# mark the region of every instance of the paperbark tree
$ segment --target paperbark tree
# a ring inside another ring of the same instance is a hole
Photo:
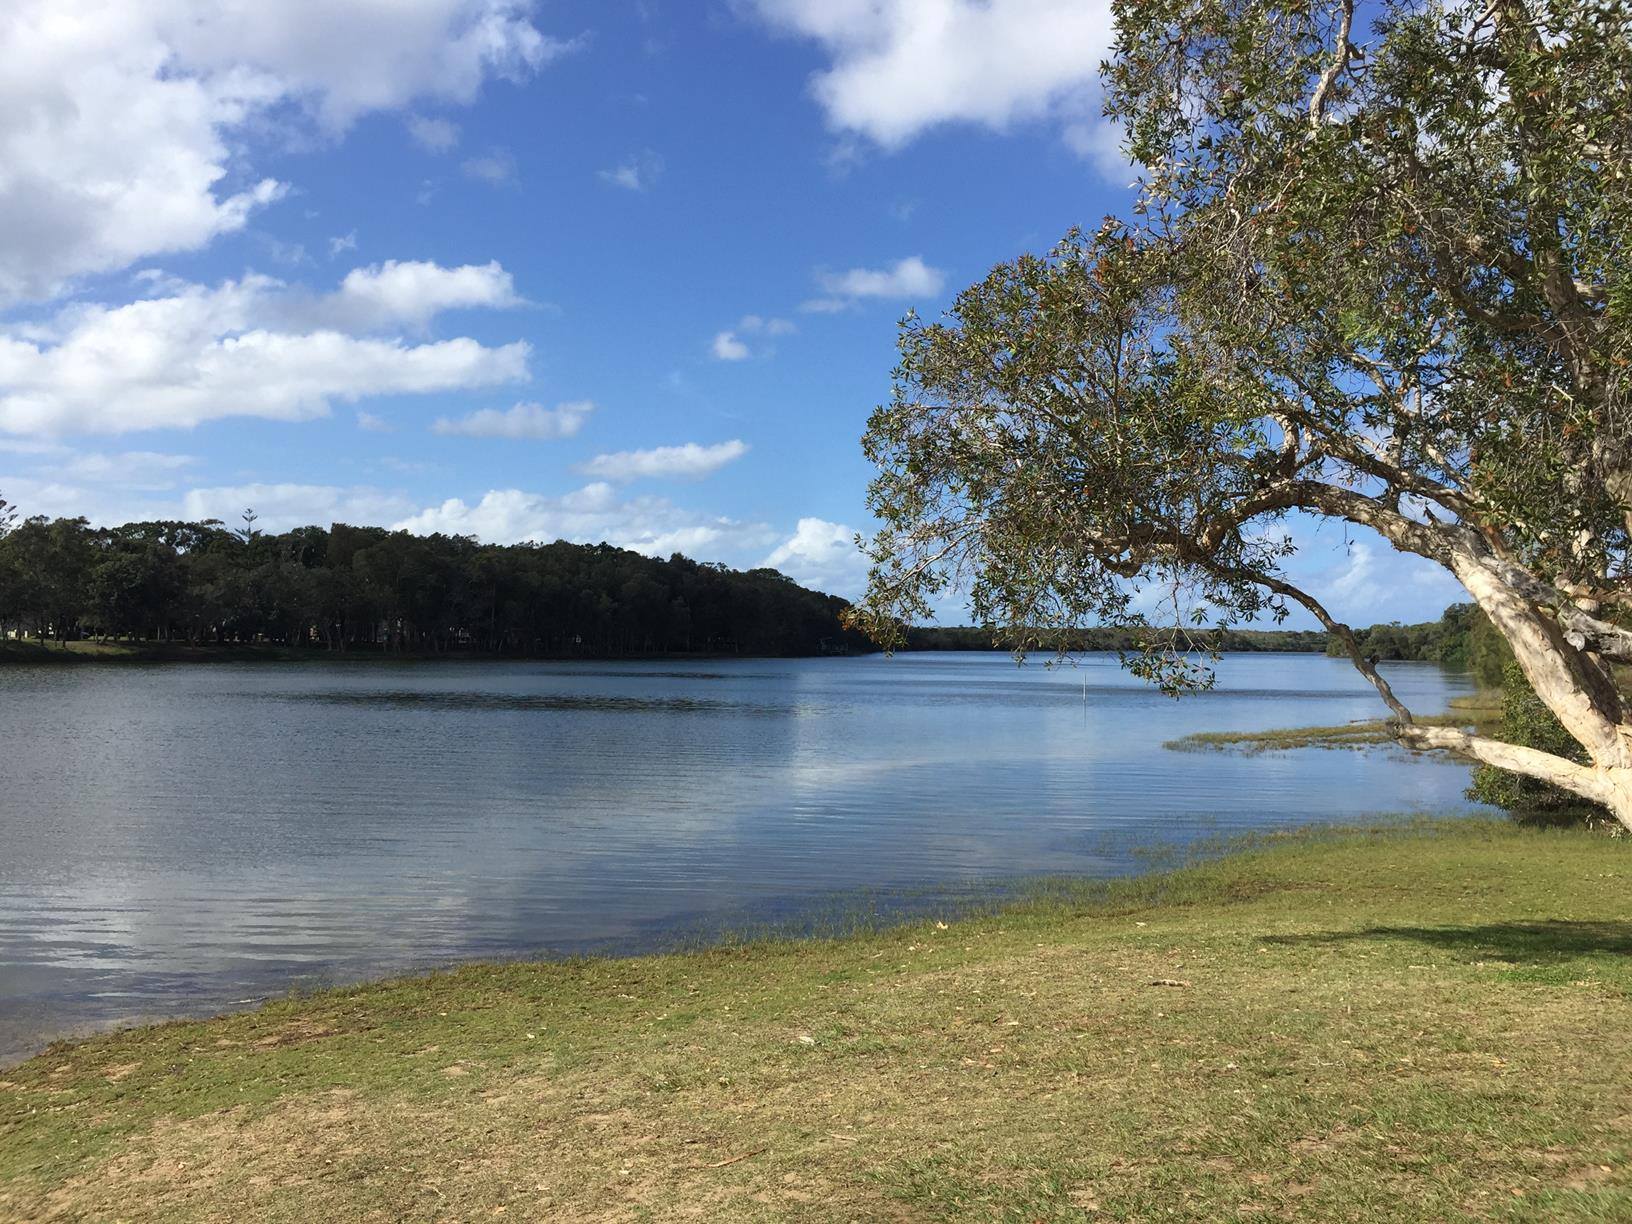
[[[1222,624],[1305,608],[1341,640],[1391,711],[1399,739],[1416,747],[1449,749],[1599,801],[1632,829],[1632,715],[1612,668],[1632,661],[1627,553],[1632,520],[1632,293],[1624,272],[1632,223],[1632,20],[1624,3],[1381,3],[1362,32],[1352,2],[1263,4],[1244,0],[1127,0],[1107,75],[1107,112],[1122,121],[1144,184],[1131,217],[1071,235],[1047,257],[1020,257],[964,292],[944,321],[903,323],[894,398],[872,416],[864,445],[879,469],[869,500],[883,527],[869,545],[874,568],[857,617],[885,641],[953,579],[965,580],[977,619],[1024,648],[1088,621],[1140,623],[1141,590],[1167,585]],[[1453,573],[1505,638],[1536,693],[1586,751],[1588,763],[1447,728],[1420,726],[1317,596],[1287,579],[1288,520],[1300,513],[1357,524]],[[1212,681],[1184,630],[1151,631],[1132,667],[1174,692]]]

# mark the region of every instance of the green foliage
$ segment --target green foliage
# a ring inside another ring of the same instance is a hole
[[[1466,636],[1465,611],[1470,605],[1451,605],[1440,620],[1407,625],[1396,621],[1354,630],[1354,636],[1363,654],[1384,661],[1410,660],[1439,662],[1458,669],[1464,665]],[[1334,657],[1347,657],[1347,649],[1340,639],[1333,637],[1327,641],[1326,653]]]
[[[1107,110],[1123,123],[1144,187],[1131,215],[1068,234],[1051,252],[1007,261],[960,294],[944,319],[903,321],[892,398],[872,415],[863,446],[877,468],[869,503],[880,523],[859,624],[892,643],[954,583],[965,588],[980,628],[1021,647],[1062,645],[1081,624],[1128,628],[1133,669],[1171,690],[1206,686],[1206,631],[1284,617],[1294,603],[1326,620],[1317,595],[1288,581],[1289,517],[1307,513],[1376,529],[1391,545],[1448,567],[1454,557],[1523,572],[1554,614],[1573,588],[1624,586],[1632,509],[1632,292],[1623,278],[1632,226],[1632,137],[1625,100],[1632,88],[1632,10],[1615,2],[1390,1],[1364,6],[1219,0],[1124,0],[1116,5],[1118,41],[1106,70]],[[1405,626],[1373,630],[1367,653],[1460,661],[1490,674],[1495,655],[1472,614],[1418,642]],[[1577,650],[1567,665],[1586,671],[1598,665]]]
[[[1494,690],[1504,687],[1504,677],[1507,669],[1515,663],[1511,647],[1482,611],[1477,611],[1470,621],[1465,647],[1465,666],[1481,689]]]
[[[1519,817],[1549,821],[1575,821],[1608,818],[1602,808],[1546,782],[1483,765],[1476,769],[1468,797],[1506,809]],[[1585,764],[1586,754],[1534,692],[1516,662],[1508,661],[1502,675],[1502,716],[1497,738],[1510,743],[1535,748]]]
[[[1363,655],[1386,661],[1411,660],[1436,662],[1453,669],[1468,671],[1482,689],[1496,690],[1503,685],[1502,667],[1513,659],[1511,649],[1491,624],[1487,615],[1474,604],[1460,603],[1449,606],[1438,621],[1406,625],[1396,621],[1353,630]],[[1327,641],[1326,652],[1333,657],[1345,657],[1348,649],[1334,636]]]
[[[0,630],[64,642],[94,637],[226,645],[252,643],[425,652],[464,650],[517,655],[609,656],[672,652],[809,654],[867,648],[864,640],[839,624],[845,601],[802,588],[772,569],[738,572],[675,555],[664,561],[604,545],[482,546],[472,539],[347,526],[305,527],[275,536],[258,529],[251,512],[237,532],[216,523],[150,522],[93,530],[84,519],[29,519],[0,541]]]

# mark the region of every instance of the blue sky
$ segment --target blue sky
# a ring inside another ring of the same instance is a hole
[[[1077,0],[651,0],[600,3],[506,0],[13,0],[0,15],[9,78],[0,83],[0,490],[27,513],[84,514],[101,523],[152,517],[233,517],[252,504],[271,529],[334,520],[466,533],[497,541],[569,538],[783,569],[800,580],[853,596],[863,573],[848,540],[868,527],[859,439],[869,410],[887,394],[896,319],[909,307],[931,315],[996,261],[1050,246],[1069,227],[1126,208],[1128,174],[1099,120],[1093,70],[1111,37],[1106,6]],[[1355,621],[1430,618],[1458,593],[1453,581],[1362,534],[1300,521],[1298,572]]]

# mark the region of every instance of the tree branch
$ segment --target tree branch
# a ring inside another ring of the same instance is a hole
[[[1377,690],[1381,698],[1402,724],[1413,724],[1413,714],[1397,697],[1391,687],[1361,650],[1353,631],[1347,624],[1337,621],[1316,599],[1291,584],[1267,575],[1258,575],[1254,580],[1279,594],[1296,600],[1314,615],[1328,631],[1342,642],[1354,666]]]
[[[1551,783],[1589,800],[1611,806],[1616,802],[1615,788],[1609,778],[1601,771],[1540,750],[1474,735],[1455,728],[1405,724],[1395,727],[1395,738],[1407,747],[1453,751],[1488,765]]]
[[[1328,96],[1337,79],[1348,64],[1352,54],[1350,38],[1354,14],[1354,0],[1342,0],[1337,46],[1332,63],[1321,73],[1309,105],[1309,116],[1311,127],[1319,127],[1323,120]]]

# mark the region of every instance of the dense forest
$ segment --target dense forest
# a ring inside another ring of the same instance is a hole
[[[1363,653],[1380,660],[1416,660],[1436,662],[1448,667],[1471,672],[1483,688],[1501,688],[1504,670],[1512,660],[1511,650],[1483,612],[1473,603],[1460,603],[1449,606],[1439,620],[1409,625],[1392,622],[1354,631]],[[1342,655],[1345,650],[1335,638],[1326,647],[1328,655]]]
[[[81,518],[13,520],[0,499],[0,637],[60,642],[93,639],[202,645],[269,644],[316,649],[438,654],[459,651],[494,654],[603,657],[669,653],[804,655],[872,650],[866,638],[840,624],[846,601],[803,588],[773,569],[737,571],[675,555],[663,561],[603,544],[483,545],[468,537],[428,536],[338,524],[273,534],[257,529],[252,511],[237,530],[216,522],[157,521],[97,529]],[[1365,651],[1383,660],[1426,660],[1475,671],[1496,687],[1508,654],[1477,608],[1458,603],[1432,623],[1382,624],[1355,631]],[[1227,652],[1289,651],[1341,653],[1323,631],[1231,629],[1202,639]],[[986,629],[926,626],[909,630],[905,650],[1005,650]],[[1090,627],[1078,633],[1078,650],[1136,649],[1134,630]]]
[[[146,522],[99,529],[80,519],[28,518],[0,537],[0,637],[66,641],[94,638],[218,645],[262,643],[339,650],[607,657],[680,652],[794,655],[867,649],[865,638],[840,626],[844,600],[805,589],[773,569],[739,572],[676,555],[664,561],[602,544],[480,545],[474,539],[341,525],[266,533],[247,515],[243,528],[228,530],[218,522]]]

